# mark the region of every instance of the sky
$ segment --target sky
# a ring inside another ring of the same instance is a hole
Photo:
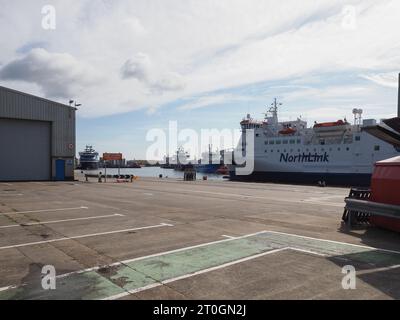
[[[238,129],[240,120],[249,112],[255,118],[261,118],[275,96],[283,103],[279,115],[282,120],[295,119],[300,116],[311,124],[315,121],[330,121],[342,118],[352,119],[352,108],[364,109],[364,118],[388,118],[396,115],[397,95],[397,78],[400,71],[400,0],[280,0],[78,0],[43,1],[39,0],[0,0],[0,81],[0,85],[23,91],[67,104],[72,99],[81,104],[77,112],[77,151],[89,144],[100,152],[122,152],[127,159],[143,159],[151,142],[146,141],[147,132],[155,128],[167,129],[170,121],[178,121],[178,129]]]

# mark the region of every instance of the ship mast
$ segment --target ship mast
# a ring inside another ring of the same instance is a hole
[[[274,98],[274,101],[266,114],[266,118],[270,124],[278,125],[278,107],[283,105],[282,103],[278,102],[277,98]],[[268,114],[272,114],[272,117],[267,117]]]

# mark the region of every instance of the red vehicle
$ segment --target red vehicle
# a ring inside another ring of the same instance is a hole
[[[372,178],[370,189],[352,189],[348,198],[345,199],[346,205],[342,220],[350,227],[359,224],[368,224],[400,232],[400,156],[382,161],[376,163]],[[363,129],[376,137],[392,144],[395,148],[400,148],[400,117],[395,118],[383,121],[384,125],[373,126]]]

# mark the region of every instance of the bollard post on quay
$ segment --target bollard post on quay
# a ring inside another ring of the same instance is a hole
[[[102,183],[102,173],[101,171],[98,175],[98,182],[101,183]]]

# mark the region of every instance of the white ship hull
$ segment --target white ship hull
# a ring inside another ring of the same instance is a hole
[[[328,136],[321,134],[324,130],[305,129],[297,135],[268,134],[266,125],[261,126],[257,123],[253,125],[254,135],[254,169],[249,175],[240,175],[236,173],[236,165],[230,166],[230,176],[232,180],[257,181],[266,181],[290,183],[306,183],[316,184],[323,181],[327,184],[334,185],[357,186],[369,186],[375,162],[400,155],[400,150],[396,149],[391,145],[360,130],[360,126],[348,126],[341,132]],[[238,147],[239,151],[243,145],[243,137]]]

